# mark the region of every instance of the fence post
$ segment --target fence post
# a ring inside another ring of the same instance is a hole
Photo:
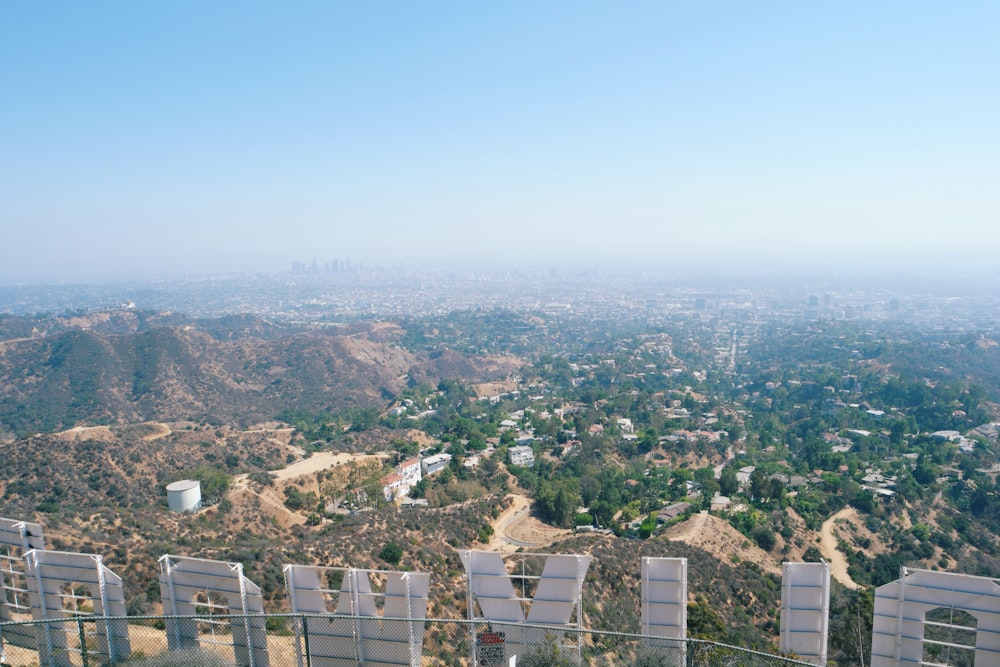
[[[88,660],[86,640],[83,618],[82,616],[78,616],[77,621],[82,660],[82,667],[88,667]]]
[[[302,629],[305,660],[306,667],[311,667],[311,657],[309,647],[309,636],[307,626],[308,617],[305,615],[302,616]]]

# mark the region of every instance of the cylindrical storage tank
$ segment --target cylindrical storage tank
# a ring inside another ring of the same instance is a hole
[[[196,480],[181,480],[170,484],[166,487],[168,498],[168,504],[171,511],[180,513],[193,511],[198,509],[201,505],[201,501],[200,482]]]

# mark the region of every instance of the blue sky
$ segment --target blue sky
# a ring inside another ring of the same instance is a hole
[[[101,279],[192,271],[287,269],[293,260],[349,258],[370,263],[474,262],[561,265],[607,261],[642,263],[725,262],[749,266],[898,265],[942,257],[953,268],[997,256],[1000,240],[1000,2],[509,2],[300,2],[150,2],[0,3],[0,220],[3,236],[0,282]]]

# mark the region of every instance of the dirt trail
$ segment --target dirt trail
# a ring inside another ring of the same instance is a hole
[[[509,497],[512,502],[510,507],[503,511],[493,524],[494,532],[488,544],[486,545],[485,550],[494,551],[501,551],[510,546],[505,537],[511,523],[520,518],[528,513],[530,507],[530,503],[529,499],[522,495],[512,494]]]
[[[101,425],[99,426],[77,426],[55,434],[54,435],[63,439],[73,441],[91,440],[110,441],[114,440],[115,436],[108,426]]]
[[[571,534],[571,531],[550,526],[531,516],[530,512],[531,502],[525,495],[509,494],[512,503],[493,523],[494,532],[484,550],[512,552],[520,548],[535,548],[547,545],[556,540]]]
[[[834,531],[836,522],[841,519],[858,519],[857,512],[853,507],[846,507],[833,515],[823,523],[821,530],[821,545],[820,550],[823,556],[830,564],[832,577],[851,590],[856,590],[863,588],[851,579],[848,573],[848,563],[846,557],[838,548],[838,541]]]
[[[143,441],[151,441],[163,438],[172,434],[173,432],[171,428],[166,424],[155,422],[150,422],[149,424],[157,428],[157,432],[142,437]]]

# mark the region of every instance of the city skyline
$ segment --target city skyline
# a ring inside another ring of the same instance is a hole
[[[308,3],[294,8],[222,2],[22,6],[1,7],[0,73],[8,95],[0,110],[4,141],[0,164],[0,201],[6,240],[0,283],[109,280],[190,272],[290,270],[291,262],[347,256],[369,265],[465,264],[562,266],[599,262],[769,272],[802,270],[964,272],[987,274],[999,244],[1000,89],[995,85],[1000,9],[986,3],[891,3],[823,7],[781,2],[761,6],[639,3],[623,7],[584,2],[480,7],[441,2],[411,6]]]

